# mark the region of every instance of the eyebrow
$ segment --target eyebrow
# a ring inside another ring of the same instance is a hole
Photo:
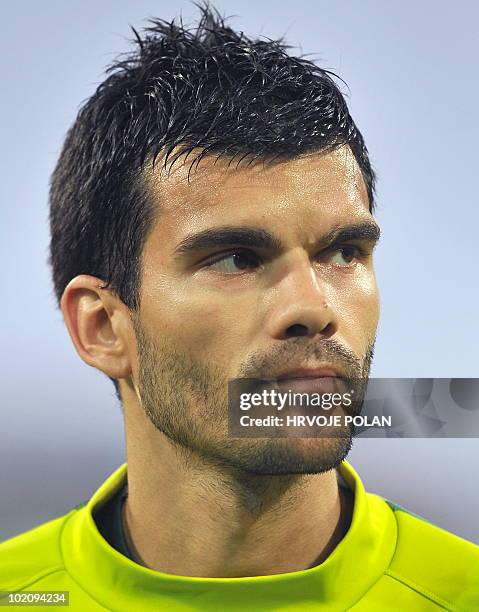
[[[175,249],[175,255],[184,255],[194,252],[209,249],[220,246],[236,246],[253,247],[279,251],[283,246],[280,240],[267,231],[253,228],[241,227],[226,227],[211,228],[188,236],[183,240],[179,244]]]
[[[338,226],[326,234],[321,239],[321,243],[327,246],[334,243],[351,241],[352,240],[362,240],[370,242],[374,244],[378,242],[380,237],[381,231],[377,223],[372,220],[369,220],[345,226]]]
[[[223,226],[225,227],[212,228],[187,236],[177,246],[174,251],[174,256],[181,256],[221,246],[232,246],[253,247],[278,252],[285,249],[280,239],[269,232],[260,229],[245,227],[237,227]],[[321,237],[318,242],[325,247],[335,243],[356,240],[362,240],[376,243],[380,236],[380,228],[374,221],[370,220],[344,226],[337,226]]]

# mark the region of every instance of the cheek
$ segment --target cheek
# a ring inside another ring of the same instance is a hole
[[[186,283],[164,281],[153,290],[149,292],[144,304],[143,314],[152,333],[161,339],[164,344],[179,352],[186,352],[194,358],[214,362],[224,367],[238,352],[243,326],[247,318],[243,308],[225,292],[199,290]]]
[[[347,290],[337,292],[336,296],[337,302],[336,312],[338,316],[339,333],[359,349],[369,342],[375,336],[379,319],[380,306],[378,290],[375,277],[371,271],[355,278],[348,286]]]

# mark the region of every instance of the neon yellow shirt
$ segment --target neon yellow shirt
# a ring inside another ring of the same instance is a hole
[[[276,575],[239,578],[196,578],[171,575],[151,570],[132,561],[115,550],[101,535],[94,520],[94,513],[127,481],[127,464],[123,464],[103,483],[86,504],[81,504],[66,514],[0,544],[0,591],[60,590],[69,592],[69,611],[111,610],[130,612],[166,611],[171,612],[213,611],[338,611],[353,610],[358,612],[395,611],[479,611],[479,547],[431,524],[374,494],[366,493],[360,478],[346,461],[339,468],[339,473],[354,492],[353,516],[349,530],[331,554],[322,564],[308,570]]]

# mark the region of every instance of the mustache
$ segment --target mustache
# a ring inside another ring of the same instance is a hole
[[[318,341],[313,341],[304,337],[297,337],[289,340],[267,351],[259,351],[252,353],[241,367],[238,378],[269,378],[272,372],[277,371],[279,367],[301,367],[312,361],[327,362],[342,369],[347,378],[362,378],[368,376],[374,352],[374,341],[369,345],[363,358],[359,358],[353,351],[332,338],[324,338]]]

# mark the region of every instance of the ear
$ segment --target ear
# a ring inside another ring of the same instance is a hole
[[[132,370],[131,363],[134,335],[128,308],[111,290],[102,288],[104,282],[96,277],[88,275],[79,275],[72,279],[64,290],[60,304],[64,319],[75,348],[80,356],[87,364],[100,370],[112,378],[119,379],[130,377]]]

